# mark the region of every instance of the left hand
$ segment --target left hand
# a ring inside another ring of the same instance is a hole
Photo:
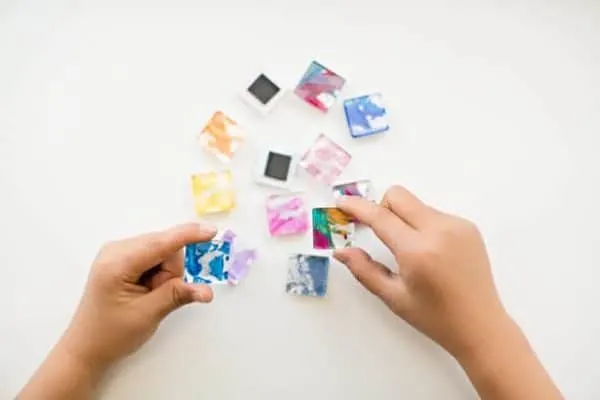
[[[182,279],[184,267],[182,249],[188,243],[207,241],[213,238],[216,232],[215,228],[194,224],[186,224],[162,231],[109,243],[102,248],[93,264],[86,288],[78,308],[69,327],[58,344],[88,365],[106,366],[135,351],[151,337],[161,322],[169,313],[186,304],[193,302],[208,303],[213,299],[212,289],[205,285],[186,284]]]

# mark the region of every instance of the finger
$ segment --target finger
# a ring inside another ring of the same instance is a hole
[[[156,288],[168,280],[174,278],[179,277],[179,278],[183,277],[184,261],[184,255],[182,250],[179,250],[160,264],[144,272],[141,276],[138,281],[139,284],[146,287],[151,290]]]
[[[347,266],[350,271],[355,277],[365,288],[388,304],[398,295],[401,289],[399,287],[400,282],[399,277],[382,264],[372,259],[370,255],[363,250],[358,248],[338,249],[334,254],[334,258]]]
[[[426,205],[418,198],[404,187],[396,185],[389,188],[386,192],[380,204],[391,211],[410,225],[416,229],[418,229],[427,223],[431,218],[434,215],[431,208]]]
[[[207,285],[202,285],[188,284],[179,278],[172,278],[161,285],[142,298],[146,305],[150,310],[151,314],[155,315],[160,319],[162,319],[175,310],[185,305],[193,302],[208,303],[212,301],[213,295],[212,289]]]
[[[168,271],[163,270],[161,269],[155,274],[144,284],[148,289],[153,290],[157,288],[162,285],[169,280],[177,277]]]
[[[138,277],[151,267],[162,263],[168,259],[181,249],[185,245],[190,243],[207,241],[213,238],[216,233],[216,228],[206,225],[192,223],[190,224],[180,225],[164,231],[150,233],[122,241],[120,245],[123,250],[122,258],[128,261],[124,265],[128,273],[132,274],[134,278]]]
[[[392,252],[401,252],[406,243],[413,239],[414,231],[408,224],[394,214],[388,209],[360,197],[354,196],[347,196],[339,199],[337,205],[340,209],[354,217],[360,222],[370,227],[374,232]]]
[[[162,264],[162,269],[172,274],[173,277],[182,277],[184,272],[184,250],[180,249],[167,258]]]
[[[150,283],[146,286],[152,289],[156,288],[161,285],[166,281],[172,278],[182,278],[184,271],[184,257],[183,250],[179,250],[173,254],[162,263],[160,267],[160,272],[155,275],[149,282]]]

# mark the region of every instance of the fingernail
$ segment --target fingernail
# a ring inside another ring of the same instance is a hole
[[[197,302],[207,303],[208,302],[212,301],[213,296],[212,289],[209,288],[205,286],[199,286],[194,289],[193,296],[193,300]]]

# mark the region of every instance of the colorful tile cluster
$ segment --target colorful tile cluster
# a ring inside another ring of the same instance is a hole
[[[332,140],[323,134],[320,134],[315,142],[300,160],[299,165],[303,168],[316,179],[327,184],[332,184],[347,166],[351,159],[350,154]]]
[[[236,234],[229,230],[219,235],[210,241],[189,244],[185,246],[184,277],[185,282],[199,284],[221,284],[228,283],[236,285],[242,279],[246,276],[251,265],[253,264],[257,257],[256,251],[252,249],[244,249],[238,250],[234,245],[236,241]]]
[[[235,152],[245,139],[246,134],[238,125],[237,123],[221,111],[216,111],[210,120],[201,132],[198,138],[201,144],[207,151],[215,156],[221,161],[225,163],[230,162]]]
[[[335,73],[329,69],[314,60],[308,68],[295,89],[295,93],[306,102],[322,111],[326,112],[332,107],[345,83],[345,79]]]
[[[230,171],[224,171],[220,172],[214,172],[192,175],[192,188],[195,204],[196,213],[200,216],[207,214],[228,211],[234,208],[235,204],[235,197],[232,185],[231,175]]]
[[[372,135],[377,133],[381,133],[389,130],[389,125],[387,121],[387,113],[382,101],[382,95],[377,93],[375,94],[367,95],[349,99],[344,102],[344,108],[347,122],[350,133],[355,138]]]
[[[330,186],[336,199],[342,196],[358,196],[371,200],[374,194],[371,181],[363,180],[334,184],[351,160],[351,155],[341,146],[321,132],[307,152],[297,153],[295,149],[266,149],[253,172],[256,183],[292,191],[297,166],[301,167],[316,180]],[[236,235],[229,230],[207,242],[190,244],[185,247],[185,269],[184,278],[185,282],[203,284],[238,283],[245,277],[257,258],[257,250],[237,247]],[[266,213],[269,234],[274,237],[303,234],[309,230],[309,213],[303,195],[292,192],[269,195],[266,201]],[[291,294],[306,296],[323,297],[327,292],[330,258],[326,256],[295,254],[289,257],[286,291]],[[236,203],[230,170],[196,174],[191,177],[195,209],[198,216],[228,211],[234,208]],[[312,208],[312,226],[313,248],[319,250],[346,248],[353,245],[356,221],[336,207]],[[293,92],[308,104],[324,112],[333,107],[346,83],[345,78],[313,60]],[[221,111],[216,111],[198,136],[198,140],[203,148],[223,163],[229,163],[238,149],[246,141],[246,133],[237,122]],[[377,93],[344,100],[343,107],[350,135],[355,138],[381,133],[390,129],[387,119],[387,111],[383,104],[381,94]],[[252,77],[240,94],[247,104],[264,114],[270,111],[281,99],[286,90],[273,74],[262,71]]]
[[[355,226],[352,217],[346,214],[339,209],[331,207],[329,208],[315,208],[312,210],[313,228],[313,247],[316,249],[338,249],[352,246],[354,238]]]
[[[286,287],[287,293],[297,295],[305,296],[322,297],[326,295],[328,284],[328,273],[330,261],[328,257],[298,254],[294,254],[289,257],[288,264],[288,271]]]
[[[308,213],[305,207],[304,200],[299,194],[286,194],[282,195],[272,195],[268,197],[266,206],[269,232],[273,236],[279,236],[299,234],[306,232],[309,226]]]
[[[357,181],[340,184],[334,185],[333,190],[334,197],[337,199],[343,196],[357,196],[362,197],[366,199],[371,199],[373,194],[373,189],[371,181],[367,180],[361,180]]]

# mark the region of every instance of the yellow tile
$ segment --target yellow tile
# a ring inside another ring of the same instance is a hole
[[[205,214],[223,212],[233,209],[235,205],[235,197],[232,185],[231,175],[230,171],[223,171],[221,172],[212,172],[192,175],[192,187],[195,204],[196,213],[200,216]]]

